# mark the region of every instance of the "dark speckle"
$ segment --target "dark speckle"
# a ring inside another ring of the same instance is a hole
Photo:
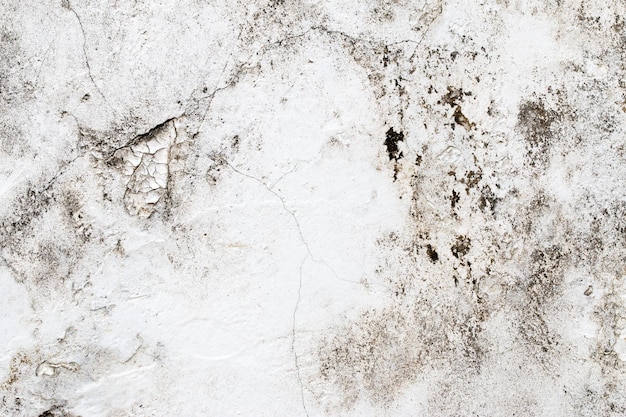
[[[457,106],[462,99],[464,95],[463,89],[459,88],[456,88],[452,86],[447,86],[447,93],[443,96],[442,101],[447,104],[453,107]]]
[[[500,199],[496,197],[496,196],[493,192],[489,186],[486,186],[481,189],[481,195],[478,202],[478,206],[480,210],[485,211],[490,210],[494,216],[496,211],[496,206]]]
[[[429,244],[426,247],[428,256],[433,263],[435,263],[437,262],[439,258],[438,254],[434,248]]]
[[[462,106],[458,105],[456,107],[453,115],[455,123],[464,127],[468,131],[475,127],[475,124],[469,121],[469,120],[462,112],[461,107]]]
[[[452,194],[450,198],[451,202],[451,208],[454,210],[457,204],[459,203],[460,199],[460,193],[454,190],[452,190]]]
[[[469,252],[471,245],[471,241],[469,237],[463,236],[457,236],[456,242],[452,245],[451,250],[452,254],[457,258],[462,258]]]

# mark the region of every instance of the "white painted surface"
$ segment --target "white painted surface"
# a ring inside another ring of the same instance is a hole
[[[0,7],[0,306],[0,415],[13,416],[465,416],[619,416],[625,414],[626,307],[624,281],[626,248],[624,32],[624,7],[617,2],[569,1],[359,1],[182,2],[46,1],[33,4],[7,0]]]

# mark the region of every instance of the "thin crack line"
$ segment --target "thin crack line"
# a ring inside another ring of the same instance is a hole
[[[295,163],[295,164],[291,169],[283,174],[268,187],[272,189],[287,176],[292,173],[295,172],[301,162],[305,162],[307,163],[311,161],[304,161],[300,160]]]
[[[309,416],[304,396],[304,387],[302,381],[299,363],[298,355],[295,348],[296,332],[296,319],[297,313],[301,299],[302,286],[303,278],[303,268],[304,264],[309,257],[308,254],[302,261],[299,268],[299,277],[298,296],[293,313],[292,330],[291,350],[292,350],[294,357],[294,362],[296,373],[300,388],[300,393],[302,405],[305,413],[307,417]]]
[[[222,87],[217,87],[208,95],[194,99],[198,101],[208,99],[209,101],[202,113],[202,117],[196,130],[195,128],[196,134],[201,133],[213,101],[217,93],[231,87],[237,83],[240,75],[246,69],[248,64],[252,61],[252,56],[262,56],[267,52],[276,47],[281,47],[285,42],[302,37],[314,29],[310,28],[304,32],[304,33],[285,37],[274,42],[269,41],[255,51],[251,53],[245,61],[237,65],[234,73],[226,83]],[[217,82],[218,86],[219,85],[234,54],[234,50],[243,32],[241,28],[231,52],[225,62]],[[198,110],[198,104],[195,110]]]
[[[88,71],[88,75],[92,83],[107,105],[110,108],[116,113],[118,112],[115,109],[108,101],[106,97],[96,83],[93,77],[88,55],[87,50],[87,40],[85,31],[83,26],[82,21],[79,15],[72,6],[69,0],[63,2],[66,8],[72,12],[76,18],[79,24],[83,38],[83,42],[82,46],[84,57],[85,63]]]
[[[117,152],[121,150],[130,148],[138,144],[146,141],[146,138],[150,138],[152,134],[162,128],[169,123],[172,122],[174,127],[175,133],[176,134],[175,139],[178,137],[178,130],[176,127],[175,123],[178,119],[182,118],[185,114],[181,114],[183,115],[171,117],[164,121],[154,126],[147,131],[143,133],[139,133],[134,136],[124,144],[111,150],[107,152],[108,154],[107,159],[110,159]]]
[[[439,13],[435,13],[435,15],[429,22],[426,26],[426,29],[424,30],[422,35],[419,41],[416,45],[412,54],[409,58],[409,61],[413,60],[417,53],[418,49],[421,45],[425,39],[429,32],[433,24],[437,18],[441,16],[442,11],[440,9]]]
[[[208,103],[204,109],[200,111],[202,116],[195,130],[196,134],[201,133],[212,105],[214,99],[218,92],[228,89],[237,83],[240,76],[252,61],[255,55],[260,59],[268,52],[276,48],[280,48],[285,44],[291,41],[302,38],[313,31],[330,36],[337,35],[349,40],[352,44],[359,43],[363,43],[385,47],[403,43],[408,43],[415,44],[417,49],[424,39],[430,26],[437,16],[429,23],[426,31],[419,40],[407,39],[403,39],[388,43],[381,40],[354,37],[342,31],[329,29],[322,25],[311,26],[302,33],[289,35],[275,41],[269,40],[264,44],[249,54],[247,59],[236,66],[236,70],[227,82],[220,87],[215,87],[212,92],[202,97],[192,98],[194,94],[188,99],[196,102],[193,112],[199,111],[199,106],[198,102],[208,99]],[[224,64],[220,75],[217,84],[221,81],[234,54],[235,45],[232,50]],[[234,45],[240,40],[243,30],[241,28]],[[191,111],[186,109],[183,115],[190,116]]]
[[[140,341],[140,345],[136,348],[133,354],[127,359],[123,362],[121,363],[124,364],[125,364],[129,362],[137,356],[142,348],[144,347],[144,339],[140,336],[139,332],[137,335],[136,333],[136,338]]]
[[[42,60],[35,78],[35,83],[37,83],[43,67],[51,49],[55,41],[54,38],[50,43],[47,49],[42,58]]]
[[[197,129],[196,128],[197,133],[200,133],[204,125],[207,116],[211,107],[213,99],[218,92],[222,90],[226,89],[232,85],[239,75],[241,68],[238,68],[235,74],[228,81],[223,87],[216,87],[214,90],[207,98],[209,98],[209,102],[207,105]],[[227,67],[233,56],[235,48],[236,48],[241,36],[243,29],[240,28],[240,30],[227,59],[226,59],[219,77],[215,85],[219,85],[226,72]]]

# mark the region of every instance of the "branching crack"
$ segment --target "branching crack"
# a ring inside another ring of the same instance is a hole
[[[308,254],[314,262],[322,262],[315,259],[311,251],[308,243],[305,239],[298,219],[294,211],[288,208],[284,198],[270,187],[265,184],[262,180],[252,175],[246,173],[236,168],[228,161],[224,161],[233,171],[243,176],[251,179],[259,183],[269,192],[279,199],[283,208],[293,219],[297,229],[300,239],[305,247]]]
[[[355,284],[360,285],[359,282],[339,277],[339,276],[336,272],[326,261],[316,258],[312,252],[308,243],[305,238],[299,221],[294,211],[288,208],[287,204],[284,198],[271,187],[267,185],[264,181],[233,166],[228,160],[221,161],[235,172],[235,173],[253,180],[258,183],[269,192],[279,199],[283,208],[292,218],[295,224],[301,241],[305,247],[309,258],[315,263],[323,265],[330,270],[336,279]]]
[[[293,313],[291,347],[294,357],[294,363],[296,370],[296,375],[299,383],[302,405],[306,415],[309,416],[304,397],[304,388],[301,377],[298,354],[295,349],[296,331],[296,319],[297,313],[301,299],[303,272],[303,266],[307,259],[310,258],[315,262],[323,262],[321,261],[316,261],[312,254],[308,243],[305,239],[298,219],[294,211],[290,210],[287,206],[284,198],[270,187],[265,184],[262,180],[256,177],[239,170],[227,161],[225,162],[232,170],[240,175],[251,179],[259,183],[268,191],[279,199],[285,211],[287,211],[293,219],[297,229],[300,239],[306,248],[307,254],[302,261],[299,268],[299,277],[298,294],[297,299]]]
[[[279,199],[283,208],[293,219],[297,229],[299,237],[306,249],[307,254],[302,261],[299,268],[299,276],[298,295],[293,314],[291,347],[294,357],[294,363],[299,384],[302,403],[303,408],[307,417],[309,416],[304,397],[304,386],[302,382],[298,355],[295,348],[296,332],[296,320],[301,298],[303,279],[303,266],[307,259],[311,259],[315,263],[322,264],[332,272],[336,279],[353,283],[360,286],[360,283],[339,277],[335,270],[325,261],[315,258],[308,243],[305,238],[299,221],[294,211],[288,208],[285,199],[272,188],[259,178],[244,172],[233,166],[229,161],[223,159],[223,163],[232,169],[235,173],[258,182],[265,189]]]

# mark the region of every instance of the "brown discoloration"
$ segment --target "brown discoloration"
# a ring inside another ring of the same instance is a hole
[[[409,386],[426,383],[428,395],[422,415],[441,416],[518,414],[543,415],[542,406],[552,399],[561,410],[596,416],[624,415],[624,362],[617,351],[626,316],[623,298],[626,222],[623,189],[608,185],[623,183],[623,91],[624,21],[609,3],[600,14],[585,0],[572,23],[560,1],[541,4],[496,0],[505,6],[501,11],[538,23],[550,21],[546,46],[556,36],[575,51],[578,41],[582,50],[536,63],[518,88],[508,89],[517,70],[493,64],[521,51],[501,49],[497,43],[511,44],[498,36],[476,36],[475,27],[432,26],[448,40],[440,45],[430,28],[444,9],[443,2],[374,1],[364,6],[367,22],[374,22],[381,31],[346,27],[325,12],[323,4],[268,0],[237,15],[240,33],[235,44],[222,46],[230,54],[217,85],[233,74],[232,80],[279,70],[296,53],[309,53],[308,45],[328,45],[328,54],[346,54],[361,66],[364,88],[371,90],[376,128],[344,124],[353,148],[365,146],[366,140],[351,140],[372,134],[372,159],[394,167],[394,192],[401,196],[406,218],[393,219],[398,230],[384,233],[374,254],[378,286],[370,285],[379,307],[345,312],[350,317],[325,330],[315,345],[302,343],[301,371],[314,370],[303,390],[303,404],[311,390],[321,403],[327,394],[336,396],[340,410],[329,408],[329,415],[337,415],[361,401],[376,405],[378,414],[395,414],[395,401],[414,401]],[[49,182],[50,178],[35,180],[21,191],[9,195],[0,222],[1,257],[15,276],[32,291],[69,284],[83,253],[98,237],[99,231],[87,209],[104,203],[80,192],[81,183]],[[169,158],[180,165],[177,178],[170,171],[163,215],[156,219],[171,227],[171,239],[191,236],[192,224],[174,225],[178,188],[193,197],[189,183],[203,177],[217,191],[232,155],[246,146],[247,136],[229,132],[221,145],[209,149],[178,144],[171,147]],[[133,120],[131,110],[118,127],[101,132],[79,125],[78,151],[91,156],[104,177],[123,168],[124,160],[116,150],[145,142],[162,128],[144,120]],[[14,106],[35,97],[15,29],[3,29],[0,45],[10,55],[0,67],[0,105]],[[0,150],[10,156],[21,155],[18,125],[4,120],[0,120]],[[41,417],[69,416],[69,406],[56,398],[42,407],[25,411]],[[180,258],[180,248],[165,250],[172,264],[181,269],[207,254],[204,246]],[[598,327],[594,337],[568,336],[559,323],[577,323],[591,321]],[[75,106],[97,106],[98,97],[76,79]],[[30,390],[22,376],[33,367],[17,358],[7,381]],[[488,29],[503,26],[499,13],[471,16]],[[124,236],[114,236],[119,256],[133,256],[123,248]],[[191,152],[211,163],[195,166],[185,159]],[[611,31],[607,45],[593,45],[602,30]],[[437,157],[445,146],[459,151],[449,159]],[[576,73],[564,85],[558,80],[562,69]],[[517,108],[505,91],[524,96]],[[56,238],[36,236],[47,227],[52,228]],[[411,25],[402,31],[388,30],[394,22]],[[588,32],[573,37],[571,27],[584,27]],[[278,52],[265,61],[257,58],[271,49]],[[85,381],[94,381],[100,375],[83,375]],[[317,255],[317,242],[311,241],[311,251]],[[229,61],[242,64],[231,72]],[[268,173],[259,163],[259,178]],[[534,385],[552,392],[536,393]],[[212,93],[204,86],[203,101]],[[207,134],[213,144],[221,139]],[[112,73],[101,72],[103,82]],[[116,103],[129,103],[120,95]],[[60,4],[70,10],[69,1]]]
[[[13,356],[10,363],[9,368],[9,373],[6,379],[0,384],[0,388],[4,390],[8,388],[19,380],[21,374],[25,372],[24,367],[32,367],[32,362],[29,356],[25,352],[20,352]]]

